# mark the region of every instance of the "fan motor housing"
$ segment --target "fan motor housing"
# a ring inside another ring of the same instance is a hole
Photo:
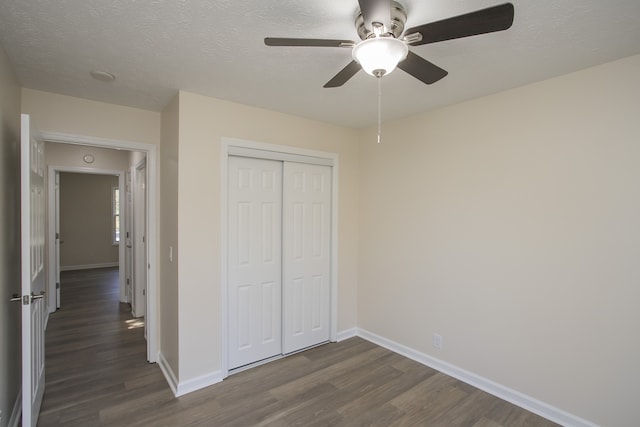
[[[391,1],[391,28],[385,28],[387,34],[391,35],[395,38],[399,38],[402,34],[404,30],[407,16],[403,6],[395,1]],[[358,14],[356,18],[355,23],[358,35],[363,40],[376,36],[372,29],[366,27],[362,12],[358,10]]]

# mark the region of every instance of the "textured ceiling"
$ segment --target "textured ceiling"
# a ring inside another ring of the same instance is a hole
[[[377,118],[377,86],[375,78],[360,72],[341,88],[323,89],[323,85],[351,60],[350,49],[265,47],[262,40],[265,36],[345,39],[358,40],[354,23],[358,0],[55,0],[1,0],[0,5],[0,41],[12,62],[23,87],[130,106],[160,111],[179,89],[351,127],[371,126]],[[402,117],[640,53],[640,0],[513,0],[515,15],[513,27],[506,31],[410,48],[446,70],[450,75],[429,87],[399,70],[383,78],[383,118],[388,119]],[[408,11],[407,28],[499,4],[503,0],[399,0]],[[118,76],[115,82],[105,83],[91,79],[89,72],[95,69],[106,70]]]

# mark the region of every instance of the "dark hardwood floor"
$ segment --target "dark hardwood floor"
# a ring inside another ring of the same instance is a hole
[[[175,399],[157,365],[146,363],[142,323],[131,318],[129,306],[118,302],[117,269],[97,269],[62,273],[62,309],[51,315],[46,335],[46,386],[39,426],[394,426],[467,426],[472,427],[555,426],[551,422],[429,368],[359,338],[322,346],[233,375],[221,383]]]

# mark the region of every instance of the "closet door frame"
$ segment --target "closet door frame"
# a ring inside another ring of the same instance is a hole
[[[230,138],[222,138],[221,145],[221,202],[221,239],[220,243],[221,263],[221,308],[220,312],[222,329],[220,334],[222,354],[221,354],[223,378],[229,376],[228,343],[228,296],[227,269],[228,257],[227,253],[228,243],[227,218],[228,202],[228,156],[241,156],[245,157],[330,166],[332,170],[331,207],[331,258],[330,341],[337,342],[337,330],[338,248],[338,198],[339,178],[338,174],[339,164],[338,154],[294,147]]]

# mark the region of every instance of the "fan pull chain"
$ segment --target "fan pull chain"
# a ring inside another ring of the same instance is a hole
[[[377,76],[378,84],[378,118],[377,139],[377,143],[380,144],[381,142],[381,120],[382,96],[381,83],[382,79],[380,75],[378,78]]]

